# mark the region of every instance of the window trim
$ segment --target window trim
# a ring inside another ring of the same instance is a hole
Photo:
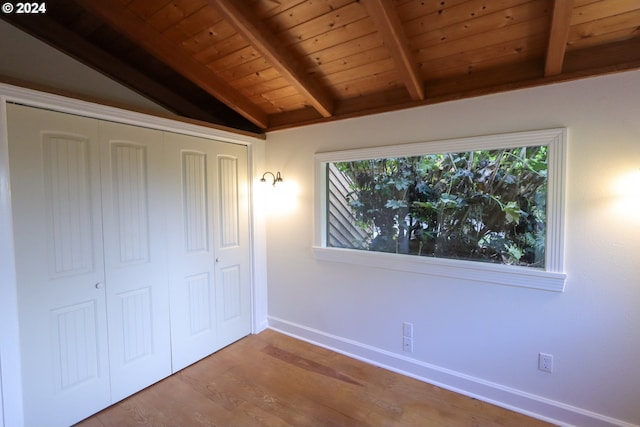
[[[564,211],[567,128],[552,129],[413,143],[389,146],[317,153],[314,157],[315,187],[314,220],[314,254],[317,260],[353,264],[362,266],[387,269],[487,283],[563,292],[566,278],[564,270]],[[545,269],[442,258],[425,257],[341,248],[328,247],[326,242],[327,200],[327,182],[326,163],[361,160],[390,157],[402,157],[444,153],[508,148],[539,145],[548,145],[547,208],[547,228],[545,258]]]

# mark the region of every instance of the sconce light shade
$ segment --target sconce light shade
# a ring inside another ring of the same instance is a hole
[[[272,185],[275,187],[277,183],[283,182],[283,180],[279,171],[274,175],[272,172],[266,171],[268,172],[265,172],[260,180],[261,183],[265,183],[267,182],[265,176],[269,174],[273,177],[273,180]]]

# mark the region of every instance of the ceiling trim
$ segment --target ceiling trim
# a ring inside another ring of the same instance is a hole
[[[155,112],[133,110],[128,107],[106,103],[99,99],[94,99],[30,83],[8,78],[0,78],[0,102],[11,102],[39,108],[52,109],[60,112],[137,126],[144,125],[155,129],[186,134],[203,138],[246,145],[250,145],[258,141],[266,139],[266,135],[220,126],[214,124],[171,115],[165,115]]]

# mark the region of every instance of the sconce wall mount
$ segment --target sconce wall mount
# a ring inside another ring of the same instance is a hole
[[[283,182],[283,180],[279,171],[274,174],[272,172],[268,171],[266,172],[265,172],[260,180],[261,183],[265,183],[267,182],[266,177],[267,175],[271,175],[273,178],[272,186],[274,186],[275,187],[277,183],[279,183]]]

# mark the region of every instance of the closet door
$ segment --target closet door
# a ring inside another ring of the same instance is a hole
[[[172,365],[175,372],[214,352],[218,347],[217,331],[215,325],[215,281],[213,241],[213,198],[215,163],[215,154],[212,142],[202,139],[183,135],[167,133],[165,137],[167,171],[169,184],[167,192],[174,202],[167,205],[169,242],[169,255],[172,345]]]
[[[14,224],[25,421],[26,426],[43,426],[70,425],[109,405],[110,399],[103,256],[98,125],[96,121],[71,115],[8,104],[8,125],[13,217]]]
[[[166,208],[163,157],[163,133],[155,130],[107,122],[100,122],[104,242],[109,340],[109,353],[112,397],[113,403],[171,374],[171,355],[165,212]]]
[[[249,223],[249,193],[247,147],[234,144],[216,143],[217,151],[216,162],[214,210],[214,249],[216,257],[216,319],[219,343],[225,346],[251,333],[251,277]]]
[[[196,137],[174,134],[165,134],[167,172],[169,184],[167,193],[174,201],[167,205],[168,219],[173,371],[177,371],[250,333],[250,295],[247,179],[246,148]],[[230,255],[235,251],[245,255]],[[231,149],[230,155],[222,154]]]

